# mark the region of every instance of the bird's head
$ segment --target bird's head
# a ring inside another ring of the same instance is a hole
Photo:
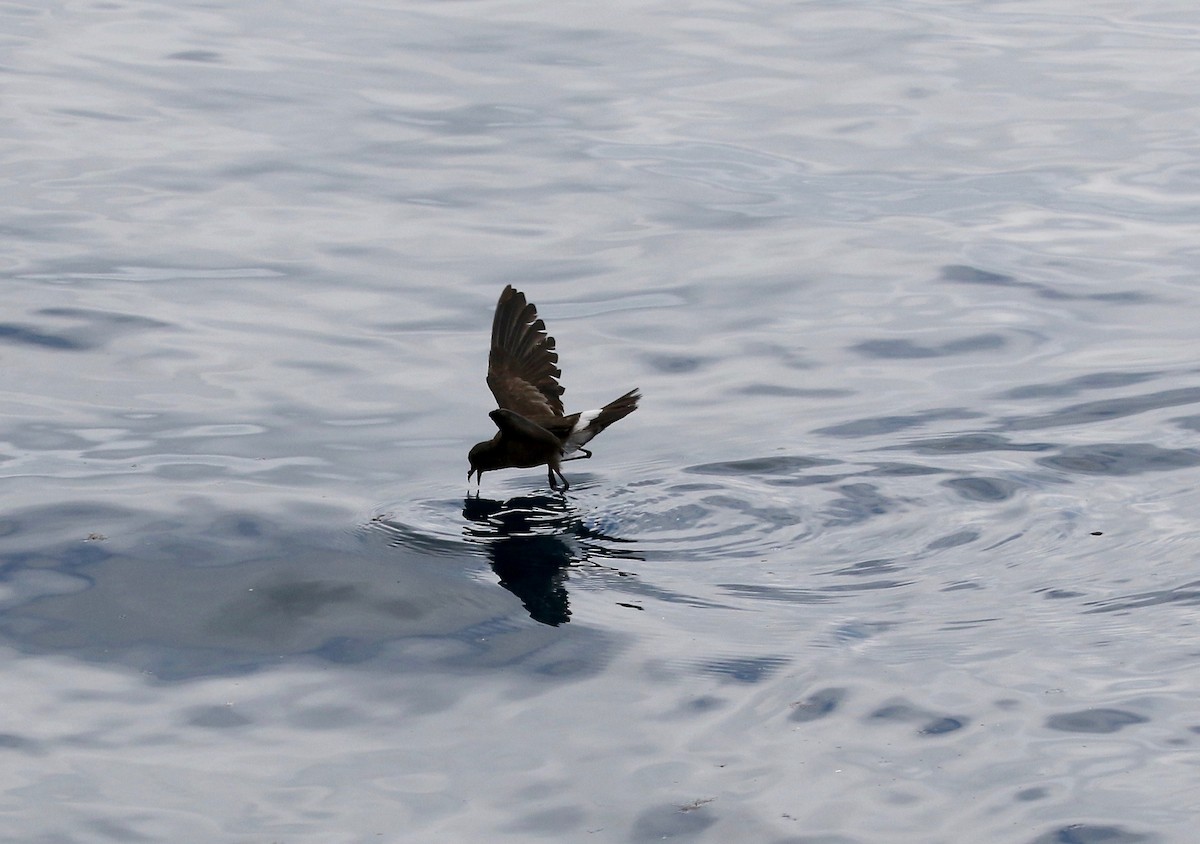
[[[468,457],[470,467],[467,476],[468,482],[475,474],[480,482],[484,471],[502,468],[502,461],[495,452],[494,442],[489,440],[478,443],[470,449]]]

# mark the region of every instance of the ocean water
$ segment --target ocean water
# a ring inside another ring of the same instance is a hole
[[[1200,142],[1200,11],[1172,2],[621,3],[412,2],[276,3],[12,0],[0,4],[0,275],[6,296],[0,323],[0,752],[0,841],[25,842],[768,842],[772,844],[1191,844],[1200,812]],[[570,492],[551,493],[541,470],[488,473],[478,491],[465,481],[467,448],[494,432],[484,377],[492,308],[506,283],[525,291],[559,343],[568,410],[592,408],[638,386],[643,406],[594,441],[594,459],[565,465]]]

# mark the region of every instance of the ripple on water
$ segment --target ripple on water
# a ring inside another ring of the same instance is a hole
[[[620,536],[617,520],[590,512],[565,495],[531,493],[500,500],[476,495],[460,500],[429,501],[405,511],[403,523],[398,516],[376,516],[366,529],[383,531],[394,547],[440,556],[485,560],[501,587],[515,595],[533,620],[553,627],[567,623],[573,614],[567,584],[573,572],[586,570],[619,579],[631,576],[623,567],[642,558],[631,541]],[[452,509],[460,511],[454,518],[445,513]]]
[[[1038,463],[1046,467],[1074,474],[1126,476],[1138,475],[1151,472],[1169,471],[1200,466],[1200,450],[1190,448],[1176,449],[1164,448],[1147,443],[1099,443],[1089,445],[1063,447],[1057,455],[1038,459]]]
[[[805,510],[796,502],[780,496],[763,496],[732,486],[684,484],[668,484],[653,494],[644,486],[631,495],[623,495],[616,512],[622,535],[636,538],[637,547],[649,553],[685,560],[710,560],[767,553],[801,542],[812,532]]]
[[[1149,844],[1160,840],[1158,836],[1132,832],[1118,825],[1090,824],[1071,824],[1046,833],[1032,840],[1029,844]]]

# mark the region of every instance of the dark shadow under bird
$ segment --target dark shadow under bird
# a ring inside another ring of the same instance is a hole
[[[493,322],[487,383],[499,406],[489,414],[499,430],[492,439],[475,445],[470,449],[468,480],[475,474],[480,482],[484,471],[547,465],[550,488],[564,490],[570,487],[560,468],[563,461],[590,458],[593,452],[583,447],[600,432],[636,409],[641,393],[635,388],[599,409],[565,415],[561,398],[565,390],[557,380],[561,376],[554,338],[548,336],[544,322],[537,315],[535,306],[510,285],[500,295]]]

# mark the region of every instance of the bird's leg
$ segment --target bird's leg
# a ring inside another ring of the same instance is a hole
[[[568,490],[570,485],[566,478],[559,469],[551,465],[548,470],[548,476],[550,485],[553,490],[559,491],[559,487],[556,483],[555,478],[555,473],[562,482],[561,491],[564,492]]]
[[[580,454],[565,458],[562,459],[565,460],[590,459],[593,455],[591,451],[581,447],[577,450],[582,453]]]
[[[551,465],[548,468],[548,480],[551,490],[558,491],[558,486],[555,478],[554,469]]]

